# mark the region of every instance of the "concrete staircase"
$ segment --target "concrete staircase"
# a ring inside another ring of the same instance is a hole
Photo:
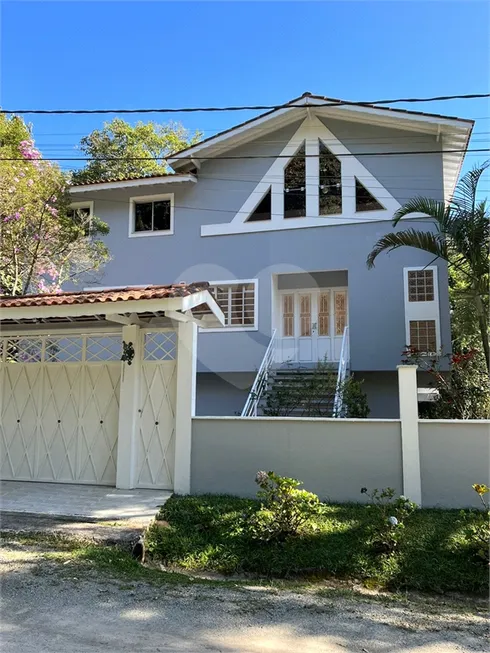
[[[332,364],[328,366],[311,368],[301,367],[283,367],[270,370],[265,391],[261,397],[258,410],[258,415],[300,417],[332,417],[338,370],[337,366]]]

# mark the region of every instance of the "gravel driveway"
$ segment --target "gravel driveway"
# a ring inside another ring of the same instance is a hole
[[[2,607],[0,631],[0,649],[6,653],[143,653],[147,652],[204,653],[279,653],[357,652],[362,653],[432,653],[488,650],[488,633],[484,607],[469,603],[459,607],[442,599],[408,601],[360,596],[356,598],[341,592],[325,591],[323,596],[306,591],[278,590],[274,588],[233,586],[224,588],[207,585],[154,584],[116,579],[95,570],[82,569],[72,561],[65,564],[46,559],[41,551],[12,542],[0,548]]]

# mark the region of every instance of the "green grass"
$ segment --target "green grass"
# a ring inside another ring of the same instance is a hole
[[[488,589],[488,572],[484,564],[475,559],[464,541],[459,510],[418,509],[407,521],[404,541],[397,553],[387,556],[376,555],[368,545],[369,512],[364,505],[356,504],[334,504],[327,507],[325,515],[316,519],[316,531],[311,535],[291,538],[284,543],[268,544],[252,540],[241,528],[245,511],[259,505],[256,501],[226,496],[175,497],[166,503],[159,516],[170,524],[167,528],[154,524],[148,530],[146,544],[150,557],[167,565],[194,571],[214,571],[229,575],[248,573],[271,578],[294,578],[311,579],[330,578],[362,580],[367,587],[443,592],[452,591],[482,593]]]

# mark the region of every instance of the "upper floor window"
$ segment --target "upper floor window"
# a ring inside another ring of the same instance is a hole
[[[434,271],[431,267],[430,269],[414,270],[408,270],[408,302],[417,302],[434,301]]]
[[[135,236],[162,235],[169,235],[173,233],[173,194],[167,194],[165,195],[138,197],[130,198],[130,225],[129,236]]]
[[[365,187],[356,177],[355,179],[355,202],[356,212],[385,210],[381,204]]]
[[[257,295],[257,283],[254,279],[249,281],[225,282],[219,282],[212,284],[210,290],[214,295],[225,317],[225,327],[241,329],[255,329],[257,317],[256,313]]]
[[[341,171],[341,163],[339,159],[333,155],[327,147],[320,141],[319,144],[319,215],[333,215],[342,213],[342,194]]]
[[[294,156],[285,168],[284,175],[284,217],[289,218],[306,217],[306,172],[305,143],[303,143]]]

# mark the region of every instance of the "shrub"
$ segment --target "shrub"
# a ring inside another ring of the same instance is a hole
[[[417,509],[417,505],[402,495],[395,498],[396,491],[392,488],[374,489],[370,494],[366,488],[362,488],[361,493],[367,495],[372,502],[366,507],[369,512],[370,522],[370,530],[369,542],[375,553],[386,554],[391,554],[398,548],[403,538],[405,526],[404,521]]]
[[[465,526],[464,531],[464,536],[466,542],[476,555],[480,559],[488,564],[490,561],[490,554],[489,550],[490,542],[490,502],[485,496],[490,492],[490,488],[484,484],[474,484],[472,487],[479,496],[483,506],[483,510],[475,510],[467,512],[463,511],[461,512]]]
[[[313,517],[322,514],[323,507],[317,495],[298,488],[303,484],[296,479],[280,476],[271,471],[267,472],[259,471],[255,480],[261,489],[256,493],[261,502],[259,510],[251,514],[245,515],[246,522],[249,534],[255,539],[263,541],[283,541],[290,536],[295,536],[313,529],[314,525],[310,521]]]
[[[364,380],[357,381],[352,375],[345,380],[342,389],[342,399],[346,418],[368,418],[370,413],[370,409],[368,404],[367,395],[362,386]]]

